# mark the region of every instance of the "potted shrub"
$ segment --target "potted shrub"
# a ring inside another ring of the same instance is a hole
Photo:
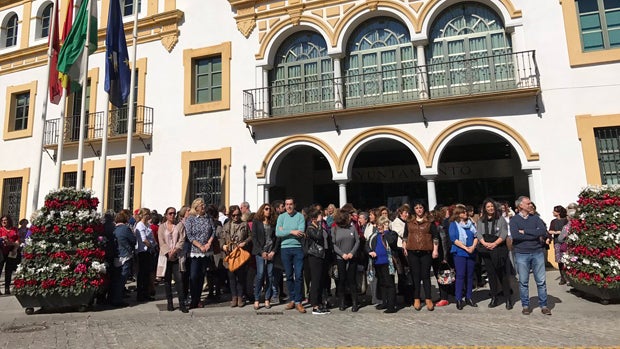
[[[89,190],[77,190],[70,188],[62,188],[51,192],[46,196],[44,206],[33,215],[31,233],[23,250],[22,262],[18,267],[14,279],[14,289],[16,297],[29,314],[33,313],[35,307],[50,308],[77,306],[83,311],[91,304],[94,296],[106,282],[106,269],[103,230],[100,213],[95,212],[99,202]]]
[[[565,267],[564,272],[570,283],[577,290],[599,298],[603,304],[607,304],[610,300],[620,299],[620,186],[593,186],[585,188],[579,195],[579,209],[576,219],[571,221],[570,232],[566,239],[567,251],[563,256]]]

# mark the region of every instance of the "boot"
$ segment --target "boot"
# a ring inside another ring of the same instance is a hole
[[[339,298],[339,309],[340,311],[344,311],[346,308],[345,299],[344,295],[341,295]]]
[[[355,291],[352,295],[352,306],[351,311],[353,312],[357,312],[359,309],[358,299],[357,294]]]
[[[245,305],[245,301],[243,297],[244,296],[239,296],[241,297],[237,297],[237,306],[240,307],[244,307]]]
[[[396,296],[395,291],[391,292],[390,292],[386,295],[382,295],[387,298],[386,307],[388,308],[383,312],[386,313],[395,313],[396,311],[396,306],[395,308],[396,300]]]
[[[494,308],[498,306],[499,304],[497,297],[491,297],[491,300],[489,304],[488,305],[489,308]]]
[[[233,307],[237,307],[238,297],[234,296],[233,295],[230,306]]]
[[[421,303],[420,299],[414,299],[414,303],[413,306],[416,311],[422,310],[421,309]]]
[[[172,298],[169,298],[167,301],[167,309],[168,311],[172,311],[174,310]]]
[[[426,299],[425,302],[427,309],[427,310],[432,311],[434,310],[434,305],[432,299]]]

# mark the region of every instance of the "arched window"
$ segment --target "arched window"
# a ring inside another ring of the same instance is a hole
[[[502,19],[490,8],[482,4],[474,2],[465,2],[450,7],[440,14],[431,27],[430,32],[430,43],[427,56],[429,60],[429,83],[432,96],[440,96],[481,92],[514,87],[514,73],[512,65],[511,46],[510,38],[506,34]]]
[[[328,109],[333,109],[334,105],[333,84],[333,68],[332,59],[327,54],[327,46],[323,37],[315,32],[304,31],[295,34],[286,40],[277,51],[271,76],[271,115],[295,114],[297,113],[318,111]]]
[[[45,38],[49,36],[51,27],[51,18],[53,6],[53,4],[48,4],[44,9],[41,16],[39,38]]]
[[[16,14],[12,14],[11,16],[6,23],[5,34],[5,47],[11,47],[16,45],[17,43],[18,29],[18,18]]]
[[[129,16],[133,15],[134,11],[134,7],[135,0],[124,0],[121,4],[122,6],[123,16]],[[138,0],[137,3],[138,4],[137,13],[140,13],[141,9],[141,0]]]
[[[377,17],[362,23],[349,39],[347,46],[347,56],[345,63],[346,105],[349,107],[388,102],[398,102],[404,99],[417,99],[417,88],[415,70],[417,56],[407,29],[400,21],[387,17]]]

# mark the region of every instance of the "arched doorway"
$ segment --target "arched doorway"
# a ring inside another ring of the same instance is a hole
[[[522,169],[522,165],[516,151],[506,139],[492,132],[483,130],[473,130],[460,134],[450,141],[443,150],[439,159],[438,174],[436,178],[436,187],[437,203],[446,205],[456,203],[461,203],[477,207],[487,196],[499,201],[507,201],[512,203],[515,198],[521,195],[529,195],[528,176]]]
[[[293,148],[277,163],[275,177],[269,189],[269,198],[271,201],[291,196],[295,198],[297,208],[300,209],[315,203],[319,203],[325,206],[329,203],[333,203],[338,205],[338,187],[337,183],[333,181],[332,171],[329,163],[323,154],[310,146],[301,145]]]
[[[356,208],[365,209],[386,205],[392,210],[399,208],[400,204],[417,200],[427,202],[427,188],[426,181],[420,174],[420,168],[415,156],[404,144],[395,140],[382,138],[374,140],[366,144],[362,150],[356,155],[350,174],[351,181],[347,185],[347,198]]]

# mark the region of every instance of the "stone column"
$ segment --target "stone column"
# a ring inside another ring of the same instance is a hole
[[[429,211],[434,209],[434,208],[437,204],[436,192],[435,183],[435,176],[424,176],[427,182],[427,186],[428,208]]]
[[[339,207],[340,207],[344,206],[347,202],[346,182],[347,184],[348,180],[347,180],[337,180],[336,183],[338,183],[339,187]]]
[[[417,52],[417,65],[416,74],[418,86],[419,99],[429,99],[429,89],[428,82],[426,65],[425,48],[428,43],[425,39],[420,41],[413,42],[414,47]]]
[[[344,108],[343,100],[343,81],[341,65],[341,56],[332,56],[333,62],[333,67],[334,75],[333,80],[334,106],[337,111]]]

